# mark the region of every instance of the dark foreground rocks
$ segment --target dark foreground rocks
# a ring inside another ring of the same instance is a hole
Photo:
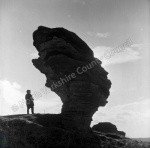
[[[97,59],[93,56],[93,52],[87,44],[80,38],[74,33],[63,28],[49,28],[41,26],[33,33],[33,40],[34,40],[33,44],[36,48],[39,54],[39,58],[32,60],[34,66],[42,73],[46,76],[46,86],[56,93],[60,98],[63,104],[61,114],[63,114],[62,124],[65,129],[84,131],[88,131],[91,123],[93,114],[98,110],[98,107],[106,105],[109,94],[109,90],[111,86],[111,82],[107,77],[108,73],[101,66],[101,61]]]
[[[126,137],[125,136],[125,132],[121,131],[118,131],[116,126],[113,124],[109,122],[102,122],[100,123],[99,123],[93,126],[92,129],[93,130],[100,132],[107,133],[113,133],[118,135]]]
[[[120,136],[113,134],[108,134],[97,132],[93,132],[91,129],[91,132],[81,132],[72,130],[67,130],[62,128],[60,123],[61,117],[61,115],[41,114],[36,114],[32,115],[18,115],[6,116],[0,117],[0,148],[121,148],[119,147],[126,148],[144,148],[142,147],[148,148],[148,144],[146,145],[143,143],[139,142]]]

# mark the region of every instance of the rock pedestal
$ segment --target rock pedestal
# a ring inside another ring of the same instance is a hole
[[[101,61],[93,57],[93,52],[85,42],[81,39],[74,33],[67,30],[63,28],[49,28],[40,26],[33,34],[34,45],[39,53],[39,59],[33,59],[32,61],[35,67],[40,70],[41,73],[45,74],[47,80],[45,85],[48,87],[58,95],[63,103],[62,110],[61,115],[62,113],[62,124],[65,129],[87,131],[90,127],[91,120],[93,115],[97,110],[99,106],[105,106],[107,102],[107,99],[109,95],[109,91],[111,84],[110,80],[108,80],[107,75],[108,74],[101,66]]]

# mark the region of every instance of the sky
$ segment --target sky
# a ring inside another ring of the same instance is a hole
[[[45,87],[46,77],[36,69],[32,63],[32,59],[38,57],[37,51],[33,45],[32,33],[41,25],[53,28],[54,27],[63,27],[74,32],[88,44],[94,52],[94,56],[102,60],[102,65],[109,73],[108,78],[112,81],[112,86],[110,90],[110,95],[108,99],[108,104],[104,107],[99,107],[98,111],[94,114],[91,126],[100,122],[110,122],[116,125],[119,130],[126,132],[126,136],[135,138],[140,137],[150,137],[150,65],[150,45],[149,41],[150,37],[150,0],[35,0],[0,0],[0,66],[1,70],[0,75],[0,116],[4,115],[19,114],[26,114],[25,96],[27,88],[30,89],[35,99],[35,113],[61,113],[62,102],[56,94]]]

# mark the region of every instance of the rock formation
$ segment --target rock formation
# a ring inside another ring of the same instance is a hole
[[[132,139],[126,138],[125,137],[113,134],[107,134],[94,131],[92,132],[83,132],[79,131],[67,130],[60,128],[60,123],[61,115],[59,114],[35,114],[31,115],[21,114],[17,114],[19,115],[0,116],[0,148],[132,148],[130,147],[139,148],[150,148],[150,144],[147,140],[147,142],[141,142],[142,139],[140,137],[140,142],[137,141]]]
[[[102,122],[100,123],[99,123],[93,126],[92,129],[99,132],[106,133],[112,133],[126,137],[125,136],[125,132],[121,131],[118,131],[116,126],[113,124],[109,122]]]
[[[48,87],[58,95],[63,103],[62,110],[61,115],[62,113],[62,124],[63,128],[67,129],[84,131],[88,131],[93,115],[97,110],[99,106],[105,106],[107,102],[107,99],[109,95],[109,90],[111,86],[111,82],[107,77],[108,73],[101,67],[101,61],[93,57],[93,52],[85,42],[81,39],[74,33],[67,30],[63,28],[49,28],[41,26],[33,33],[33,38],[34,42],[33,44],[39,52],[39,59],[33,59],[32,61],[35,67],[40,70],[41,73],[45,74],[47,80],[45,85]]]
[[[54,115],[48,114],[41,114],[27,115],[19,114],[21,115],[0,116],[0,148],[118,148],[123,147],[128,141],[129,140],[123,137],[117,137],[111,134],[107,135],[102,133],[88,132],[75,131],[71,130],[66,130],[59,127],[60,123],[60,113],[59,115],[53,114]]]

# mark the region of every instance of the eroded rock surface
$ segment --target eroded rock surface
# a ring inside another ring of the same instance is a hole
[[[91,132],[87,132],[68,130],[62,129],[60,126],[60,113],[59,115],[53,114],[54,115],[48,114],[35,114],[31,115],[22,115],[0,116],[0,148],[114,148],[123,146],[127,143],[127,139],[123,137],[111,137],[114,135],[110,135],[106,136],[105,134]]]
[[[93,114],[96,112],[99,106],[105,106],[107,102],[107,99],[109,95],[109,90],[111,86],[111,82],[107,77],[108,73],[101,67],[101,61],[93,57],[93,52],[85,42],[81,39],[74,33],[67,30],[63,28],[49,28],[40,26],[33,34],[34,45],[39,53],[39,58],[32,61],[35,67],[40,70],[41,73],[45,74],[47,80],[45,85],[48,87],[58,95],[63,103],[62,110],[61,115],[62,113],[62,124],[65,129],[85,130],[85,131],[89,129]]]

